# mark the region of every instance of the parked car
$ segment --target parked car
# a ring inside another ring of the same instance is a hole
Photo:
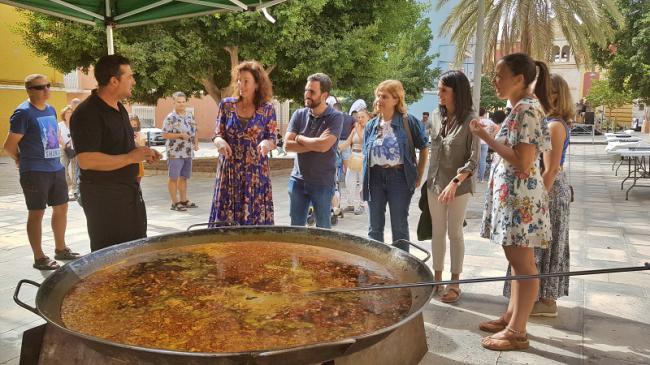
[[[163,132],[160,128],[152,127],[146,127],[141,129],[141,132],[147,142],[148,147],[149,146],[164,145],[166,141],[163,137]]]

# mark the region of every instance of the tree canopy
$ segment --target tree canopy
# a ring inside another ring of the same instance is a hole
[[[625,18],[625,23],[618,27],[607,47],[603,47],[592,43],[592,56],[599,65],[608,70],[608,79],[612,89],[625,91],[635,98],[641,98],[650,102],[650,2],[646,0],[618,0],[619,7]]]
[[[397,78],[405,84],[409,102],[420,98],[424,88],[432,88],[435,71],[430,68],[433,57],[427,54],[432,36],[421,4],[408,0],[384,1],[362,0],[313,0],[309,1],[289,1],[270,8],[277,21],[273,25],[258,13],[219,14],[139,27],[117,29],[114,33],[116,52],[129,58],[138,77],[133,97],[135,101],[152,103],[179,90],[195,96],[205,92],[217,100],[230,94],[231,68],[242,60],[254,59],[260,61],[270,74],[276,97],[302,99],[306,77],[315,72],[325,72],[332,77],[336,92],[353,96],[366,95],[383,79]],[[38,55],[44,56],[49,64],[63,72],[79,67],[87,70],[105,51],[106,38],[103,29],[27,12],[26,20],[18,29],[27,45]]]

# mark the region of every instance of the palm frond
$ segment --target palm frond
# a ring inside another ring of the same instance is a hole
[[[551,60],[553,43],[558,34],[554,34],[554,22],[557,22],[559,29],[573,50],[577,63],[585,65],[590,65],[589,42],[595,42],[604,46],[613,31],[608,17],[622,25],[623,19],[614,0],[478,0],[486,2],[484,45],[484,64],[493,65],[497,51],[506,54],[518,50],[526,52],[536,59]],[[475,38],[478,2],[474,0],[461,0],[440,27],[440,35],[450,34],[456,46],[455,63],[461,63],[465,59],[465,55]],[[449,0],[437,0],[438,9],[449,3]]]

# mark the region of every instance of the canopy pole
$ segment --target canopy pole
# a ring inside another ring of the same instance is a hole
[[[108,55],[113,55],[114,53],[113,31],[113,28],[110,24],[106,26],[107,44],[107,49]]]
[[[484,28],[485,6],[485,0],[479,0],[478,3],[477,26],[476,31],[476,42],[474,52],[474,70],[473,91],[472,95],[474,107],[477,113],[480,107],[481,91],[481,85],[482,69],[484,46]]]
[[[105,22],[106,26],[107,46],[107,51],[108,55],[114,55],[114,46],[113,29],[112,14],[110,0],[105,0],[105,13],[106,18]]]

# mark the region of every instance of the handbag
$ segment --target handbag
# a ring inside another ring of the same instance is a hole
[[[423,182],[421,190],[421,195],[417,206],[421,209],[421,214],[418,221],[417,230],[417,240],[422,241],[427,240],[432,238],[432,225],[431,216],[428,203],[428,193],[427,182]]]
[[[65,147],[64,148],[64,152],[66,156],[69,160],[74,158],[76,156],[76,152],[75,151],[72,147],[67,146]]]
[[[414,163],[417,163],[416,159],[414,142],[413,141],[412,133],[408,122],[408,114],[404,113],[402,116],[403,125],[406,132],[409,144],[409,149],[411,154],[413,158]]]
[[[362,155],[353,152],[348,160],[348,168],[353,171],[358,172],[362,170],[363,164],[363,159]]]

